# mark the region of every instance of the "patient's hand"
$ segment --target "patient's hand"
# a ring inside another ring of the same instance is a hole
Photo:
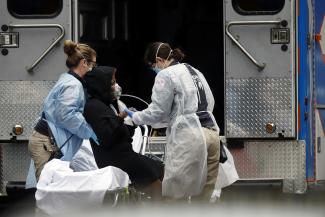
[[[125,118],[129,115],[124,111],[123,111],[119,113],[118,116],[124,119]]]

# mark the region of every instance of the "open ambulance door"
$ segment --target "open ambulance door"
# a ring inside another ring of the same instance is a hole
[[[255,0],[251,1],[243,0],[230,0],[225,2],[224,6],[225,12],[225,114],[225,133],[228,138],[296,138],[295,97],[295,5],[295,1],[283,0],[266,1],[262,0]]]

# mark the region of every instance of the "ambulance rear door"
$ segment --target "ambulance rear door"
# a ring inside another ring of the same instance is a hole
[[[295,73],[295,1],[285,0],[275,0],[271,1],[259,0],[224,0],[225,44],[225,131],[227,138],[250,138],[254,139],[277,138],[296,138]]]
[[[27,140],[35,123],[35,119],[39,116],[40,110],[44,99],[61,73],[67,71],[65,64],[66,57],[63,51],[63,40],[71,38],[72,21],[72,9],[70,0],[0,0],[0,11],[0,64],[1,68],[0,73],[0,140],[4,141],[11,140]],[[22,126],[21,131],[12,132],[15,126]]]

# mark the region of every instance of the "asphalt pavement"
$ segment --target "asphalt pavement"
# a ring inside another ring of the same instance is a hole
[[[150,204],[150,202],[130,205],[132,206],[121,206],[113,208],[109,205],[101,209],[85,210],[79,213],[70,213],[62,216],[76,216],[81,217],[85,216],[90,217],[112,216],[116,217],[121,216],[143,217],[148,216],[153,217],[165,216],[163,217],[181,216],[185,216],[189,217],[194,216],[238,216],[243,217],[247,216],[251,217],[258,216],[270,216],[275,217],[286,216],[301,217],[299,216],[318,217],[325,217],[325,185],[309,185],[307,192],[303,194],[299,194],[283,193],[281,185],[267,184],[260,185],[254,184],[247,184],[237,183],[229,187],[223,189],[220,199],[214,204],[194,203],[166,203],[160,204],[156,203]],[[0,217],[18,217],[23,216],[25,217],[42,216],[39,212],[35,211],[35,206],[34,191],[20,192],[9,197],[0,196]]]

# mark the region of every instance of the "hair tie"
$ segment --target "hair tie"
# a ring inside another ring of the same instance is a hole
[[[171,49],[168,56],[167,56],[166,60],[168,60],[173,51],[173,49]]]

